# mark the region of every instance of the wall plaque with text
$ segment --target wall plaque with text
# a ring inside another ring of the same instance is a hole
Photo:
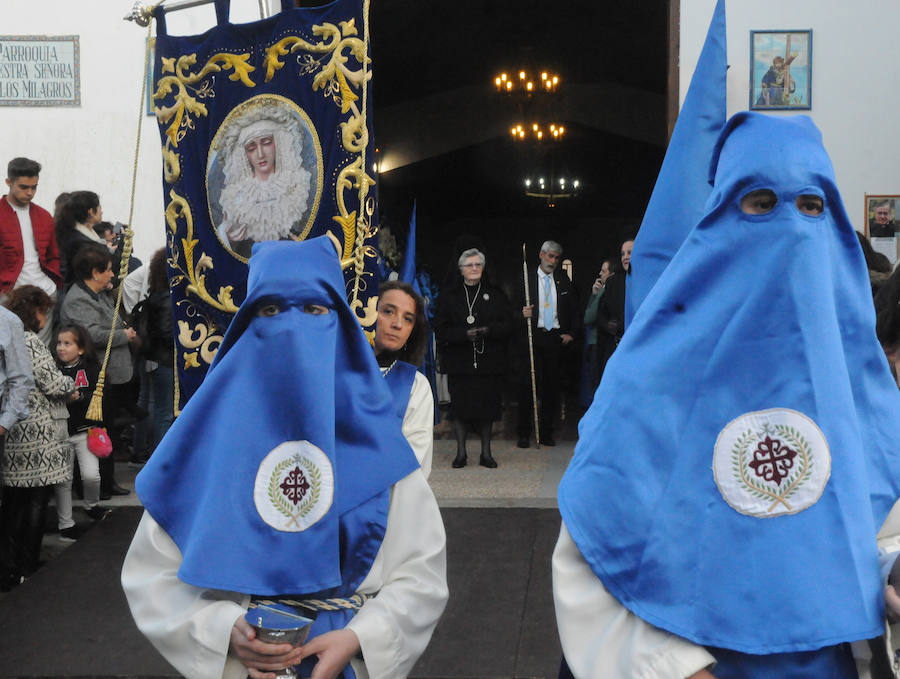
[[[0,106],[80,106],[80,75],[79,36],[0,36]]]

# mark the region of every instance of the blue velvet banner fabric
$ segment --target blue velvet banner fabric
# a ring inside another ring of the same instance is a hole
[[[276,240],[299,241],[331,231],[339,238],[348,301],[364,327],[372,331],[378,283],[375,236],[377,212],[370,169],[374,158],[371,118],[371,68],[368,37],[367,0],[337,0],[319,8],[287,9],[265,20],[244,24],[230,24],[228,0],[216,0],[218,25],[200,36],[168,36],[164,8],[158,9],[152,98],[162,138],[164,203],[171,293],[174,305],[178,378],[181,405],[201,384],[226,329],[246,293],[247,266],[253,243]]]

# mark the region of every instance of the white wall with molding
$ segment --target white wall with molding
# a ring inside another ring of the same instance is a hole
[[[147,30],[122,18],[130,12],[133,0],[3,0],[0,35],[79,35],[80,48],[81,107],[0,106],[0,172],[5,177],[6,162],[15,156],[27,156],[43,165],[35,202],[52,212],[55,198],[60,192],[85,189],[99,193],[106,221],[128,221],[139,111],[139,107]],[[134,213],[135,252],[145,263],[165,241],[159,131],[154,116],[144,116]],[[170,34],[185,35],[201,33],[216,24],[212,5],[172,13],[166,20]],[[232,0],[231,22],[245,22],[260,18],[259,0]]]
[[[808,114],[821,130],[835,168],[838,184],[850,219],[856,229],[863,232],[865,221],[864,194],[900,194],[900,135],[897,130],[900,107],[900,42],[897,38],[897,28],[900,24],[900,4],[895,0],[864,0],[858,3],[839,0],[753,0],[728,0],[726,4],[728,70],[727,81],[727,110],[729,116],[749,107],[750,55],[750,30],[812,29],[812,107],[810,111],[772,112],[775,116]],[[682,102],[703,45],[716,0],[681,0],[679,85]]]

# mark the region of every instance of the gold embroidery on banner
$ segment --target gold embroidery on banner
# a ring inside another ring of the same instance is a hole
[[[162,148],[164,176],[165,181],[169,184],[175,184],[180,177],[181,172],[180,165],[180,155],[170,149],[167,142],[166,147]]]
[[[266,83],[272,80],[275,72],[286,66],[283,57],[298,52],[299,75],[313,74],[312,89],[332,99],[343,115],[350,114],[348,119],[339,124],[343,150],[358,157],[341,169],[335,183],[337,214],[331,218],[341,226],[344,237],[342,269],[354,268],[355,275],[348,289],[348,300],[354,308],[362,307],[358,295],[367,289],[367,281],[363,278],[366,258],[378,256],[375,249],[363,244],[377,233],[377,227],[373,226],[374,201],[368,199],[369,188],[375,184],[374,180],[366,171],[365,152],[369,139],[365,113],[366,83],[372,77],[367,67],[371,60],[367,56],[368,33],[360,40],[354,19],[336,24],[326,23],[312,27],[313,35],[322,39],[318,42],[311,42],[296,36],[285,37],[266,49],[264,61]],[[355,190],[360,210],[348,210],[344,194],[345,190]],[[361,322],[364,327],[374,323],[374,317],[367,312]],[[348,66],[349,56],[353,56],[360,68],[352,69]],[[368,28],[368,8],[366,3],[364,19]],[[362,106],[357,106],[361,96],[357,92],[362,93]]]
[[[356,299],[351,302],[350,306],[363,326],[369,326],[374,324],[377,317],[377,309],[376,309],[378,298],[377,296],[371,296],[364,307],[362,300]],[[373,335],[374,338],[374,330]]]
[[[179,320],[177,324],[179,329],[178,340],[181,345],[188,349],[194,349],[202,345],[208,335],[208,326],[199,323],[192,328],[187,321]]]
[[[340,226],[343,238],[342,269],[352,269],[346,296],[369,340],[373,339],[377,300],[374,296],[364,305],[361,294],[366,291],[374,274],[364,272],[366,260],[377,258],[376,248],[364,244],[378,233],[374,221],[375,203],[368,191],[376,182],[366,171],[366,150],[369,140],[366,116],[367,84],[371,77],[368,49],[368,0],[363,1],[364,36],[359,37],[354,19],[314,26],[311,31],[318,40],[310,42],[294,35],[286,37],[266,49],[262,65],[266,83],[286,64],[282,57],[296,53],[300,76],[312,74],[312,91],[319,91],[339,108],[343,119],[339,123],[342,150],[353,157],[334,177],[337,214],[331,218]],[[219,53],[212,56],[197,70],[192,70],[197,63],[196,53],[161,59],[161,73],[152,96],[158,121],[164,127],[163,165],[165,182],[171,186],[181,179],[182,167],[178,146],[189,132],[196,129],[195,120],[209,115],[205,100],[215,98],[215,74],[228,72],[229,79],[250,88],[257,87],[252,75],[258,67],[250,64],[250,52],[239,54]],[[185,298],[179,301],[190,317],[205,320],[191,328],[187,322],[180,321],[178,341],[181,346],[185,369],[212,363],[223,335],[215,334],[215,323],[187,298],[197,299],[219,311],[234,314],[239,310],[232,297],[233,286],[222,286],[216,291],[207,290],[207,270],[214,268],[212,257],[197,248],[192,208],[186,199],[171,189],[165,212],[168,231],[170,287],[185,285]],[[348,209],[345,191],[354,191],[354,209]],[[182,219],[187,228],[185,238],[178,238],[178,226]],[[318,207],[322,188],[316,191],[314,214]],[[305,238],[312,225],[311,219],[299,239]],[[321,148],[316,149],[321,172]],[[322,187],[321,173],[317,186]]]
[[[192,367],[201,367],[198,358],[208,365],[214,360],[219,346],[224,339],[223,335],[215,333],[209,326],[203,323],[198,323],[192,328],[187,321],[178,320],[178,343],[184,348],[196,351],[184,352],[185,362],[185,369]]]
[[[187,277],[190,281],[186,288],[186,292],[195,294],[212,307],[230,313],[236,313],[238,309],[232,298],[233,286],[221,286],[215,299],[206,288],[206,275],[203,271],[214,267],[211,257],[202,252],[194,265],[194,249],[199,242],[194,236],[193,229],[193,218],[189,204],[184,198],[176,194],[173,188],[169,193],[171,200],[166,209],[165,214],[167,223],[171,231],[175,233],[177,229],[177,222],[181,217],[185,220],[187,228],[187,237],[181,240],[181,244],[184,250],[184,268],[178,260],[174,268]]]
[[[163,72],[175,73],[158,79],[156,90],[153,95],[153,100],[161,100],[175,90],[175,102],[170,106],[158,106],[154,109],[159,122],[164,124],[172,120],[165,133],[174,147],[194,125],[191,116],[204,117],[208,114],[207,107],[196,99],[201,98],[211,98],[216,95],[212,83],[206,82],[198,87],[192,87],[207,78],[210,74],[232,69],[229,79],[233,81],[239,81],[248,87],[255,87],[255,83],[250,79],[249,74],[256,69],[248,63],[249,53],[237,55],[220,53],[211,57],[197,73],[185,72],[186,69],[196,64],[196,54],[183,55],[173,64],[175,58],[163,60]]]

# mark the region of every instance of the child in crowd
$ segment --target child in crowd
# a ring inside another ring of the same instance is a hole
[[[89,451],[87,444],[87,432],[91,424],[86,418],[87,410],[95,388],[99,371],[99,366],[90,336],[81,325],[65,325],[58,331],[56,347],[57,361],[62,373],[74,379],[76,392],[68,403],[68,439],[74,449],[82,481],[84,505],[85,512],[93,520],[102,520],[110,511],[99,504],[100,484],[99,459]],[[71,505],[71,489],[69,499]]]
[[[65,422],[66,408],[60,414],[56,404],[74,391],[74,381],[58,370],[49,351],[37,334],[46,324],[53,307],[51,298],[37,286],[25,285],[13,290],[6,306],[21,319],[25,330],[26,345],[32,362],[35,387],[29,394],[29,415],[10,428],[0,458],[0,477],[4,486],[2,508],[0,512],[0,590],[6,591],[34,573],[38,566],[47,506],[55,485],[72,479],[71,450],[67,439]]]

